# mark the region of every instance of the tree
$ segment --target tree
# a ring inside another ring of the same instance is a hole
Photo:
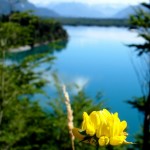
[[[46,137],[43,139],[46,132],[44,129],[45,121],[47,124],[45,125],[49,126],[50,124],[48,114],[44,112],[37,102],[32,102],[31,100],[32,96],[39,93],[44,94],[42,87],[49,82],[40,77],[42,72],[34,72],[34,68],[40,63],[44,61],[43,54],[42,55],[32,56],[23,61],[21,64],[14,64],[10,65],[0,64],[0,73],[1,71],[0,78],[4,80],[0,86],[0,100],[0,138],[0,144],[2,150],[13,149],[17,150],[22,149],[32,149],[36,147],[40,149],[46,144],[50,141]],[[44,139],[45,143],[37,145],[39,144],[36,144]],[[53,60],[53,56],[48,59]],[[35,140],[34,138],[35,135]]]
[[[9,47],[9,49],[12,48],[22,46],[24,46],[28,44],[28,40],[30,37],[28,30],[28,28],[26,27],[21,27],[19,24],[10,22],[5,22],[7,23],[2,23],[0,26],[0,42],[1,40],[0,46],[3,50],[3,48],[5,49],[6,48],[8,51],[7,47]],[[5,45],[6,47],[4,47],[2,46]]]
[[[68,37],[67,33],[63,28],[60,23],[52,19],[43,19],[36,16],[32,14],[32,11],[28,11],[26,12],[22,12],[14,13],[11,15],[10,16],[10,21],[16,23],[20,24],[23,27],[27,27],[29,30],[30,37],[29,44],[32,46],[37,43],[49,42],[59,40],[66,40]]]
[[[136,14],[131,16],[130,19],[131,28],[136,30],[138,32],[138,36],[144,39],[145,42],[142,44],[132,44],[128,46],[136,48],[137,52],[138,52],[138,56],[142,57],[144,55],[146,56],[147,68],[146,72],[144,69],[141,74],[144,72],[144,78],[146,81],[146,90],[142,90],[147,92],[143,92],[143,97],[139,98],[135,98],[134,100],[130,101],[127,102],[131,104],[132,104],[133,107],[137,109],[144,114],[143,129],[143,136],[142,145],[142,149],[145,150],[149,147],[150,143],[150,12],[150,4],[142,3],[142,7],[143,5],[147,10],[147,12],[143,11],[143,9],[140,9],[136,11]]]
[[[26,45],[30,45],[32,49],[35,45],[36,44],[41,44],[50,42],[54,41],[67,40],[68,38],[68,36],[66,30],[63,29],[62,25],[58,22],[52,19],[43,19],[39,17],[32,14],[32,11],[28,11],[26,12],[14,12],[8,15],[4,15],[1,17],[0,28],[1,31],[0,32],[5,32],[0,35],[1,37],[6,36],[12,39],[13,37],[13,42],[11,45],[11,47],[17,47],[21,45],[23,46]],[[7,40],[7,42],[11,43],[12,41]],[[20,43],[20,45],[16,45],[16,43]]]

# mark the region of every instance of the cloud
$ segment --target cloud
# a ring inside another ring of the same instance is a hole
[[[87,84],[89,81],[89,79],[84,77],[79,77],[75,79],[74,82],[77,86],[79,91],[84,89],[84,88]]]

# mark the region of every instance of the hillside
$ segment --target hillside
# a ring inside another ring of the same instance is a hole
[[[148,11],[148,9],[147,9],[141,5],[137,5],[135,6],[128,6],[115,14],[113,17],[114,18],[122,19],[125,18],[123,19],[127,18],[125,19],[129,18],[130,15],[134,15],[136,12],[136,10],[141,9],[145,11]]]
[[[13,0],[12,1],[6,0],[0,0],[0,14],[8,14],[12,11],[24,11],[31,10],[35,11],[33,12],[34,14],[39,16],[42,17],[58,17],[59,15],[58,13],[54,12],[54,11],[47,8],[38,7],[31,3],[27,0],[17,0],[19,1]]]
[[[60,2],[58,3],[50,3],[44,6],[48,8],[49,8],[54,11],[58,13],[63,17],[74,18],[114,18],[114,15],[123,10],[127,7],[127,5],[115,4],[105,5],[107,4],[90,5],[84,3],[78,2]],[[119,18],[118,16],[117,18]]]

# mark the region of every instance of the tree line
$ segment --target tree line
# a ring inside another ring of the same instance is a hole
[[[32,14],[32,11],[29,11],[25,12],[12,12],[11,14],[5,15],[1,15],[0,18],[0,39],[5,39],[5,41],[9,47],[15,47],[29,45],[32,49],[35,45],[36,44],[41,44],[46,42],[50,42],[58,40],[66,40],[68,37],[67,33],[63,28],[61,24],[57,21],[53,19],[44,19],[39,17]]]
[[[103,26],[107,27],[111,26],[122,27],[129,27],[130,23],[129,25],[129,19],[120,19],[110,18],[106,19],[94,18],[73,18],[69,17],[71,18],[67,17],[69,18],[63,17],[59,17],[61,18],[56,18],[56,20],[57,20],[63,24],[64,25],[69,25],[76,26],[80,25],[91,26]]]

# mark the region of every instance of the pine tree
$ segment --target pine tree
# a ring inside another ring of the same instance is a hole
[[[137,52],[138,52],[138,56],[142,57],[144,55],[146,56],[148,60],[147,65],[147,70],[144,77],[146,81],[147,86],[145,87],[146,89],[146,93],[143,93],[143,97],[137,98],[131,101],[128,101],[128,103],[132,104],[133,107],[137,109],[144,114],[143,129],[142,150],[146,150],[150,143],[150,4],[144,3],[140,4],[145,8],[144,10],[142,9],[137,10],[135,15],[132,15],[130,18],[130,24],[132,29],[134,29],[138,32],[138,36],[144,39],[145,42],[141,44],[132,44],[128,46],[136,48]],[[146,10],[148,11],[143,11]]]

